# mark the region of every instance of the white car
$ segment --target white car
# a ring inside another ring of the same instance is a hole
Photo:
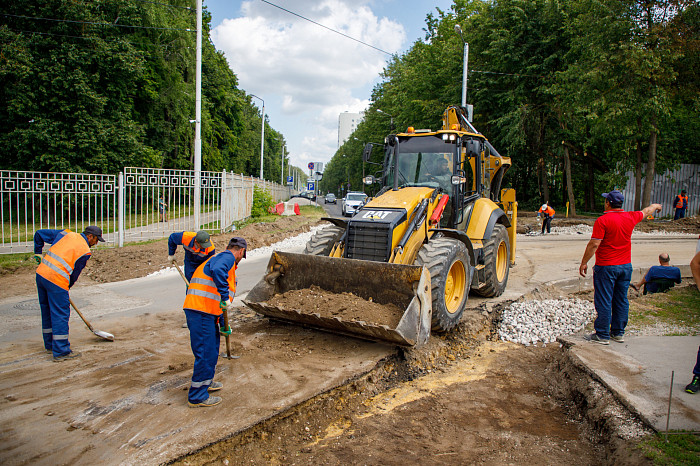
[[[343,216],[350,216],[354,215],[359,208],[366,203],[367,195],[361,192],[349,192],[343,199],[342,208],[342,212]]]

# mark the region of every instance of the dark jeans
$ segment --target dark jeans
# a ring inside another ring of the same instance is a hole
[[[627,297],[628,290],[632,274],[632,264],[623,264],[625,265],[594,266],[593,280],[594,284],[594,304],[597,314],[594,326],[596,333],[601,339],[609,339],[611,335],[618,336],[623,335],[628,321],[629,303]]]
[[[698,353],[696,363],[695,368],[694,366],[693,374],[697,376],[700,376],[700,348],[699,346]]]
[[[685,217],[685,213],[686,209],[679,209],[677,208],[675,209],[674,220],[677,220]]]
[[[552,217],[547,216],[543,219],[542,228],[542,234],[544,234],[546,227],[547,233],[549,233],[551,232],[551,225]]]

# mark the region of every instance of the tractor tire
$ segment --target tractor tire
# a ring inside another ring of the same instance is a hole
[[[466,307],[471,279],[471,269],[468,251],[462,242],[451,238],[439,237],[431,240],[419,250],[415,264],[427,267],[430,273],[431,281],[432,307],[432,331],[439,332],[447,332],[458,324]]]
[[[494,228],[491,236],[488,241],[484,242],[483,250],[484,268],[477,271],[479,286],[473,289],[475,293],[483,297],[496,297],[501,295],[504,291],[506,287],[508,279],[510,262],[510,244],[506,228],[498,223]]]
[[[328,256],[336,242],[345,231],[344,229],[334,225],[330,225],[320,229],[315,232],[307,243],[304,252],[306,254],[324,256]]]

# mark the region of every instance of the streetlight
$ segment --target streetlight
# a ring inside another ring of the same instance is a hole
[[[463,77],[462,96],[461,103],[462,107],[466,107],[467,80],[467,79],[469,44],[465,41],[463,37],[462,30],[459,24],[455,24],[454,29],[459,35],[464,45],[463,60]]]
[[[264,119],[265,115],[265,108],[264,99],[252,94],[249,95],[262,101],[262,124],[261,134],[260,167],[260,171],[259,178],[263,181],[263,171],[264,139],[264,135],[265,123]]]
[[[362,192],[365,193],[365,186],[364,182],[365,174],[365,165],[364,156],[362,159],[362,178],[361,182],[362,186]],[[353,139],[359,142],[361,142],[357,137],[353,137]]]
[[[393,131],[395,130],[394,120],[394,116],[389,114],[386,112],[382,110],[377,108],[376,111],[390,117],[390,130]]]
[[[285,146],[284,142],[282,146],[281,159],[281,185],[283,186],[285,185],[284,178],[284,160],[285,150]]]

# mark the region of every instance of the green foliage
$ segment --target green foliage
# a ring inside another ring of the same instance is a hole
[[[449,12],[438,11],[426,18],[426,41],[419,41],[405,54],[393,57],[384,69],[382,82],[373,89],[372,102],[363,120],[349,140],[340,147],[326,167],[321,189],[339,194],[341,185],[360,190],[362,145],[367,142],[381,142],[390,131],[388,114],[393,115],[397,133],[408,127],[439,129],[444,109],[461,101],[463,41],[453,28],[458,23],[469,46],[469,70],[467,102],[474,105],[474,126],[485,134],[502,155],[511,157],[513,165],[505,177],[504,186],[516,188],[518,199],[535,206],[546,200],[562,207],[567,203],[564,146],[571,157],[573,194],[578,208],[597,212],[602,206],[601,192],[624,183],[621,173],[653,160],[659,171],[679,163],[698,163],[700,154],[700,5],[688,0],[661,1],[586,0],[578,1],[524,0],[456,0]],[[380,150],[374,148],[372,161],[381,162]],[[642,150],[642,161],[636,161],[637,146]],[[377,168],[365,166],[365,173],[373,173]]]
[[[193,165],[195,100],[195,13],[190,0],[171,0],[165,3],[130,0],[113,0],[108,2],[51,0],[39,2],[16,0],[5,5],[0,23],[0,169],[116,173],[126,166],[191,169]],[[215,49],[209,37],[210,14],[205,9],[203,21],[202,79],[202,168],[206,170],[227,170],[257,176],[260,163],[260,114],[248,95],[237,87],[237,79],[221,53]],[[266,130],[265,162],[268,180],[280,180],[281,135],[268,126]]]
[[[662,434],[656,434],[641,441],[638,446],[644,453],[646,457],[652,461],[654,465],[662,465],[666,466],[677,465],[693,465],[697,466],[700,465],[700,437],[691,433],[683,434],[679,431],[674,431],[672,435],[668,435],[668,443]]]
[[[274,202],[272,196],[268,191],[258,187],[259,186],[254,186],[253,202],[251,212],[251,216],[254,218],[262,217],[268,215],[269,215],[269,209],[274,206]]]

